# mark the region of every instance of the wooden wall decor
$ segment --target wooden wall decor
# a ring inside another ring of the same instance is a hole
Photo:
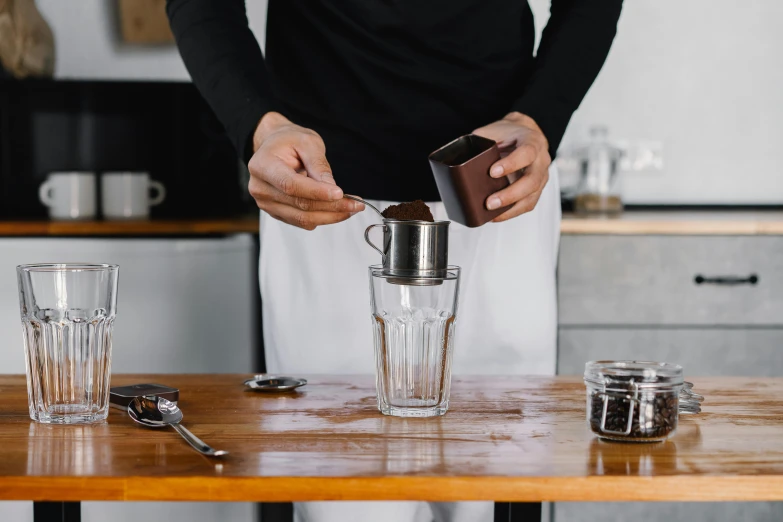
[[[125,43],[138,44],[173,44],[174,40],[165,11],[165,0],[118,0],[121,35],[122,39]]]

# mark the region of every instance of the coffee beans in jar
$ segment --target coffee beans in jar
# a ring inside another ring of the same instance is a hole
[[[591,430],[600,437],[612,440],[652,442],[665,440],[676,430],[679,412],[679,392],[682,385],[682,368],[675,364],[632,361],[593,361],[586,364],[585,379],[587,390],[587,419]]]
[[[635,400],[628,394],[608,394],[594,393],[590,394],[589,415],[589,421],[592,431],[598,435],[607,438],[614,438],[648,440],[664,440],[676,429],[678,420],[678,393],[665,393],[651,394],[643,393]],[[606,402],[606,415],[604,418],[604,406]]]

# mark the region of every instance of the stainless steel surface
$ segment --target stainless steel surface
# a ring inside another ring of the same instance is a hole
[[[365,231],[364,237],[366,242],[376,251],[381,254],[382,258],[382,263],[385,263],[386,259],[386,255],[384,251],[375,245],[370,239],[369,235],[372,229],[376,227],[382,227],[384,230],[384,237],[388,228],[383,224],[373,224],[368,227]]]
[[[362,203],[376,212],[381,218],[382,219],[384,218],[382,213],[378,208],[359,197],[351,195],[344,194],[344,198],[350,199]]]
[[[460,268],[454,265],[448,266],[441,277],[417,277],[413,275],[402,277],[390,275],[385,272],[382,265],[373,265],[369,267],[371,276],[380,277],[384,278],[393,284],[415,286],[430,286],[439,285],[446,281],[456,279]]]
[[[209,446],[180,424],[183,418],[183,413],[175,403],[151,394],[150,396],[136,397],[128,406],[127,410],[130,417],[138,423],[148,427],[162,427],[171,426],[195,449],[204,455],[216,457],[227,455],[228,451],[216,450]]]
[[[307,384],[307,380],[288,376],[284,376],[260,374],[256,376],[243,382],[249,389],[261,391],[281,392],[290,391]]]
[[[382,255],[383,274],[403,280],[407,278],[420,280],[433,279],[441,279],[446,276],[448,265],[448,233],[449,221],[437,221],[433,222],[398,220],[385,219],[383,225],[372,225],[366,229],[365,236],[366,242]],[[369,236],[370,231],[377,226],[383,227],[384,232],[382,249],[371,242]]]

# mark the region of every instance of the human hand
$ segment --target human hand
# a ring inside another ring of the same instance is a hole
[[[250,177],[248,188],[258,207],[276,219],[307,230],[314,230],[317,226],[342,222],[365,208],[362,203],[343,198],[343,191],[336,185],[331,168],[326,158],[324,141],[316,132],[294,124],[278,112],[270,112],[262,117],[253,136],[253,155],[248,165]]]
[[[475,130],[474,134],[496,141],[501,153],[501,159],[490,168],[490,176],[495,177],[509,176],[511,185],[489,196],[485,204],[488,210],[514,204],[511,208],[492,221],[501,222],[518,216],[534,209],[549,178],[549,168],[551,160],[548,150],[548,141],[541,130],[533,119],[518,112],[512,112],[501,120]]]

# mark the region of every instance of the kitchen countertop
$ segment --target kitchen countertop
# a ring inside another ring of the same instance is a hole
[[[761,210],[757,211],[735,210],[714,211],[710,210],[658,210],[652,211],[628,210],[615,217],[583,217],[568,213],[564,214],[561,226],[561,234],[576,235],[783,235],[783,210]]]
[[[51,426],[30,422],[24,375],[0,375],[0,500],[84,501],[89,500],[186,501],[426,500],[431,501],[489,500],[522,502],[565,501],[779,501],[783,499],[783,403],[777,399],[783,392],[783,378],[694,378],[695,390],[706,396],[701,415],[682,416],[676,434],[660,444],[603,443],[589,431],[585,419],[585,389],[581,377],[454,377],[449,412],[443,417],[427,419],[385,417],[377,411],[375,385],[373,376],[307,376],[309,383],[292,394],[248,393],[242,383],[249,375],[156,375],[112,375],[112,386],[155,381],[179,388],[185,426],[211,446],[231,452],[223,459],[207,459],[192,450],[173,429],[144,429],[119,410],[110,410],[108,422],[90,426]]]
[[[783,210],[760,210],[756,211],[738,210],[628,210],[615,217],[578,216],[572,213],[564,213],[560,231],[566,235],[783,235]],[[244,216],[230,219],[151,220],[138,221],[0,221],[0,237],[61,236],[133,236],[199,235],[245,233],[258,233],[258,216]]]

